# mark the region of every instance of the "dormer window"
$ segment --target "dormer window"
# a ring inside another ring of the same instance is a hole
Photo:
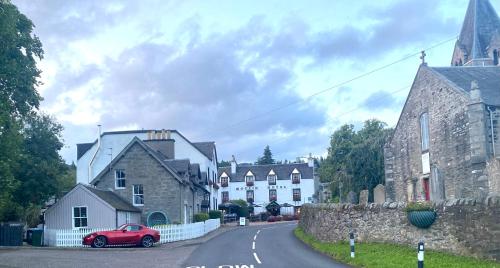
[[[301,173],[296,169],[294,169],[291,175],[292,183],[295,184],[299,184],[301,179]]]
[[[255,177],[251,171],[248,171],[245,177],[246,185],[248,186],[252,186],[254,185]]]
[[[268,175],[267,178],[269,186],[270,185],[276,185],[276,181],[277,177],[273,170],[271,170]]]
[[[229,178],[225,172],[220,176],[220,179],[221,187],[228,187]]]

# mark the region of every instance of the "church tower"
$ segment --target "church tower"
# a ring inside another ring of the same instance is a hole
[[[451,62],[452,66],[486,66],[499,65],[500,49],[500,20],[494,8],[488,0],[470,0],[468,8],[459,38],[456,43]]]

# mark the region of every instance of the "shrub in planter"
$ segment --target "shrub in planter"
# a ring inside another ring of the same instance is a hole
[[[409,203],[405,209],[409,222],[413,225],[419,228],[424,228],[422,229],[429,228],[433,224],[436,219],[437,215],[434,209],[430,203],[422,202],[418,202],[416,203]]]
[[[210,210],[208,214],[210,219],[220,219],[222,216],[222,212],[218,210]]]
[[[198,213],[194,215],[194,222],[203,222],[209,219],[209,214],[205,213]]]

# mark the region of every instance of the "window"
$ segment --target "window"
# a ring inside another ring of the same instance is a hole
[[[125,180],[125,174],[124,170],[115,170],[115,188],[118,189],[123,189],[126,187]]]
[[[227,191],[223,191],[222,194],[222,200],[224,203],[229,201],[229,192]]]
[[[131,213],[130,212],[126,212],[126,218],[125,222],[128,223],[132,222],[131,221],[130,217],[131,219]]]
[[[137,206],[141,206],[144,205],[144,198],[143,185],[141,184],[137,185],[133,185],[133,205]]]
[[[73,228],[79,228],[86,227],[88,226],[87,211],[87,207],[73,207]]]
[[[245,175],[246,185],[249,186],[253,186],[254,184],[255,177],[252,175],[247,175],[246,177]]]
[[[301,201],[301,193],[300,189],[293,189],[293,201]]]
[[[247,198],[247,202],[252,203],[253,203],[254,199],[254,191],[252,190],[247,190],[246,194]]]
[[[126,228],[127,231],[139,231],[143,228],[141,226],[137,225],[128,225]]]
[[[300,183],[300,173],[293,173],[292,176],[292,182],[293,184],[297,184]]]
[[[276,175],[268,175],[268,181],[269,185],[276,185]]]
[[[276,189],[270,189],[269,192],[269,199],[270,203],[272,201],[276,201],[277,199],[277,193]]]
[[[421,145],[422,151],[426,151],[429,150],[429,122],[428,113],[423,113],[420,118],[421,141]]]
[[[225,177],[221,177],[221,186],[223,187],[227,187],[228,185],[228,177],[224,176]]]
[[[495,49],[493,52],[493,63],[494,65],[498,65],[499,63],[499,51]]]

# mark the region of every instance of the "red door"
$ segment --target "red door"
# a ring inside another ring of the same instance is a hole
[[[430,200],[430,193],[429,180],[428,178],[424,178],[423,180],[423,184],[425,195],[425,200],[428,201]]]

